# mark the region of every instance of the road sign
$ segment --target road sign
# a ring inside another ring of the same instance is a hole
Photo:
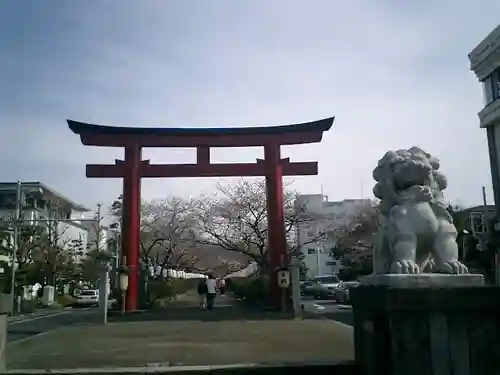
[[[484,217],[482,212],[473,212],[470,214],[471,228],[474,236],[476,236],[480,234],[486,233],[486,227],[484,221]]]
[[[284,269],[278,271],[278,284],[280,288],[288,288],[290,285],[290,274],[288,270]]]

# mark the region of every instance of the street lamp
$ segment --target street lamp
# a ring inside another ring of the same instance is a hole
[[[19,220],[21,217],[22,201],[21,203],[22,198],[21,193],[22,185],[20,181],[17,181],[16,196],[15,205],[14,228],[14,233],[12,253],[11,266],[11,279],[10,292],[12,300],[11,314],[14,315],[15,311],[14,310],[15,306],[14,301],[16,297],[15,294],[15,285],[16,269],[17,255],[19,248]],[[20,312],[20,304],[18,301],[17,308]],[[20,299],[17,300],[20,301]]]
[[[461,230],[462,236],[462,246],[461,259],[459,259],[463,262],[465,261],[466,253],[467,247],[466,249],[467,240],[467,236],[469,233],[469,231],[465,229],[463,229]]]
[[[126,294],[128,287],[129,282],[129,278],[128,271],[127,273],[124,269],[120,271],[119,276],[119,288],[121,292],[122,296],[122,314],[126,313],[125,312],[126,300]]]

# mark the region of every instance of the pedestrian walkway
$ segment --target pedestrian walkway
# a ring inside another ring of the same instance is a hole
[[[179,297],[165,310],[142,313],[110,316],[110,322],[106,326],[64,327],[16,345],[8,352],[7,360],[9,368],[95,368],[119,366],[144,366],[149,364],[178,365],[221,365],[243,363],[328,362],[353,359],[353,343],[352,330],[328,320],[309,319],[297,320],[280,313],[256,311],[249,311],[238,306],[232,296],[217,296],[215,309],[210,311],[200,311],[196,293],[189,293]]]

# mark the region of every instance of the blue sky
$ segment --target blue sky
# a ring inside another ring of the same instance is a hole
[[[464,205],[481,204],[481,185],[486,185],[491,198],[490,179],[485,132],[478,127],[477,113],[482,107],[481,87],[469,70],[468,53],[499,23],[500,3],[496,0],[473,2],[442,0],[413,2],[400,0],[311,0],[193,1],[189,0],[109,1],[41,1],[1,0],[0,5],[0,122],[3,146],[0,150],[2,180],[41,180],[69,197],[88,205],[111,202],[121,191],[121,181],[85,179],[85,163],[110,163],[124,154],[121,150],[82,147],[78,138],[68,130],[65,119],[114,125],[158,127],[275,125],[302,122],[336,115],[336,123],[321,144],[287,147],[282,152],[295,161],[319,160],[320,176],[295,178],[295,188],[305,193],[319,193],[321,184],[330,199],[369,197],[374,183],[370,173],[385,150],[419,146],[438,156],[449,181],[448,198]],[[142,182],[144,198],[195,195],[212,190],[217,180],[157,179]],[[195,150],[168,150],[148,149],[143,156],[157,163],[195,162]],[[264,154],[260,149],[220,149],[212,152],[214,162],[250,162]]]

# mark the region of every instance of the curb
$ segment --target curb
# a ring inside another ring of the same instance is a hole
[[[284,373],[285,370],[334,370],[333,373],[346,374],[358,374],[359,371],[354,361],[337,361],[329,363],[309,363],[295,362],[283,363],[242,363],[223,365],[187,365],[171,363],[150,364],[140,367],[120,367],[98,368],[89,368],[55,369],[50,370],[38,369],[24,369],[8,370],[6,374],[72,374],[76,375],[85,374],[118,374],[122,375],[143,374],[182,374],[217,373],[224,374],[233,372],[238,373],[262,373],[259,371],[252,371],[255,369],[270,370],[261,372],[264,373]]]
[[[37,334],[22,338],[18,340],[10,342],[7,343],[7,347],[26,342],[43,336],[53,331],[54,330],[48,330],[50,331],[41,332]]]
[[[337,325],[340,326],[351,329],[354,329],[354,326],[326,317],[324,314],[316,314],[312,312],[305,311],[304,313],[303,311],[303,318],[308,319],[306,318],[314,319],[325,320]]]

